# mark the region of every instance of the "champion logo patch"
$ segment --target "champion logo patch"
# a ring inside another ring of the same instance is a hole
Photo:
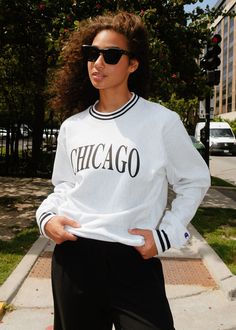
[[[184,236],[186,240],[189,236],[189,235],[186,231],[184,235]]]

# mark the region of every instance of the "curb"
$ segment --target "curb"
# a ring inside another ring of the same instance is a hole
[[[229,189],[235,190],[236,188],[236,186],[234,185],[232,186],[210,186],[209,190],[210,189],[220,189],[231,190]],[[233,184],[231,182],[228,183]]]
[[[222,189],[223,190],[234,190],[232,191],[236,190],[236,186],[228,187],[230,186],[210,186],[209,190],[210,189],[213,189],[218,190]]]
[[[209,245],[206,241],[196,229],[190,223],[189,227],[193,236],[193,244],[197,249],[199,254],[200,254],[203,261],[210,273],[215,280],[220,289],[224,292],[229,300],[236,300],[236,276],[232,274],[229,269],[223,261],[218,255]]]
[[[43,237],[39,237],[32,246],[27,253],[22,259],[15,269],[5,281],[0,288],[0,318],[4,313],[4,306],[10,303],[13,299],[17,293],[23,282],[29,273],[32,267],[37,259],[39,255],[47,245],[49,240]]]

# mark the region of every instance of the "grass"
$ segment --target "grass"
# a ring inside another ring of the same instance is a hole
[[[192,222],[194,226],[205,239],[210,246],[211,246],[224,262],[228,267],[232,273],[236,275],[236,210],[232,209],[222,208],[199,208]]]
[[[230,183],[225,181],[222,179],[215,177],[212,176],[211,179],[211,185],[214,186],[228,187],[232,187],[236,188],[236,186]]]
[[[21,260],[38,237],[39,236],[38,227],[34,226],[22,230],[10,241],[6,241],[0,240],[0,286],[4,282],[17,265]]]

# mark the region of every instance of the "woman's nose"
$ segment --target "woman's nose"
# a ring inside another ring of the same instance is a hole
[[[100,66],[104,66],[105,63],[104,58],[102,53],[101,52],[95,62],[95,65]]]

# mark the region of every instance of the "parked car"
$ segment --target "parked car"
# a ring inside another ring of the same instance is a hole
[[[204,158],[205,151],[205,147],[203,143],[199,141],[197,141],[197,140],[194,136],[190,135],[191,140],[194,146]]]
[[[32,131],[27,124],[21,124],[20,127],[20,132],[22,137],[29,137],[32,133]]]
[[[6,138],[7,136],[7,130],[4,128],[0,127],[0,138]]]
[[[45,128],[43,131],[43,138],[44,148],[46,148],[48,150],[52,150],[56,149],[57,142],[57,138],[59,133],[59,129],[53,128]]]
[[[236,140],[233,132],[230,126],[227,122],[210,122],[210,132],[209,141],[210,153],[213,154],[231,154],[236,155]],[[201,131],[204,127],[205,126],[205,122],[199,122],[196,126],[195,133],[195,137],[199,142],[201,138]]]

